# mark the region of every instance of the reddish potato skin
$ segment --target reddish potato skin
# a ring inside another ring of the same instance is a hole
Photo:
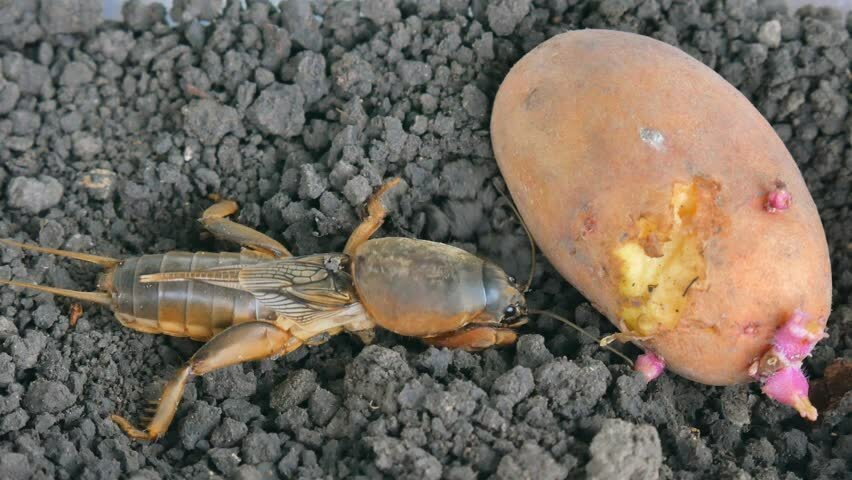
[[[830,313],[832,287],[827,243],[817,209],[793,159],[770,125],[741,93],[710,69],[678,49],[648,37],[614,31],[586,30],[565,33],[549,39],[524,56],[504,79],[494,102],[491,124],[492,145],[500,169],[515,202],[541,250],[558,271],[617,326],[620,322],[619,264],[612,253],[631,233],[639,216],[669,212],[673,184],[700,176],[717,182],[720,188],[714,202],[725,224],[702,243],[706,269],[704,279],[689,290],[686,307],[676,328],[636,344],[663,357],[671,370],[694,381],[716,386],[750,382],[748,367],[768,349],[774,333],[796,308],[824,322]],[[794,198],[789,209],[770,214],[763,208],[766,195],[780,179]]]

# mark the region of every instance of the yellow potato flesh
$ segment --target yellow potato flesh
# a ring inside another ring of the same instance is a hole
[[[701,253],[700,239],[687,230],[696,210],[695,186],[676,185],[672,200],[672,227],[667,240],[662,245],[660,251],[652,256],[636,241],[627,242],[616,249],[615,254],[622,262],[620,290],[626,301],[620,316],[631,332],[643,337],[676,327],[686,304],[688,290],[704,276],[705,262]],[[659,234],[659,226],[646,219],[641,219],[639,240],[654,234]]]

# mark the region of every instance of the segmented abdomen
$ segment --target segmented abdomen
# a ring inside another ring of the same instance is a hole
[[[237,253],[181,252],[170,252],[165,254],[147,255],[126,260],[113,273],[113,292],[116,315],[123,324],[131,328],[148,333],[159,333],[205,341],[229,326],[249,321],[275,318],[274,312],[262,306],[252,294],[236,290],[195,281],[177,282],[141,283],[137,279],[142,275],[157,273],[204,270],[212,267],[245,264],[254,264],[265,260],[256,256]]]

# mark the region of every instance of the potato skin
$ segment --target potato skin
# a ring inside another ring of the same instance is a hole
[[[775,330],[797,308],[824,322],[830,313],[832,287],[827,243],[817,209],[793,159],[770,125],[741,93],[709,68],[678,49],[648,37],[615,31],[583,30],[560,34],[539,45],[514,65],[498,91],[493,108],[491,126],[493,150],[509,190],[541,250],[558,271],[622,331],[626,331],[619,315],[625,300],[620,289],[620,262],[612,253],[635,234],[639,218],[671,212],[672,186],[703,178],[719,185],[713,197],[698,199],[716,210],[716,227],[702,230],[701,246],[706,267],[702,278],[684,294],[686,303],[676,327],[636,344],[663,357],[672,371],[695,381],[718,386],[750,381],[748,367],[769,348]],[[769,214],[764,208],[765,197],[778,181],[783,181],[794,199],[790,209]]]

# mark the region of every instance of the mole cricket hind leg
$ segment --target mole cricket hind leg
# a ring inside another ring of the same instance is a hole
[[[238,208],[236,202],[229,200],[221,200],[204,211],[199,221],[214,236],[223,240],[234,242],[256,253],[272,258],[280,258],[292,256],[288,249],[272,238],[251,228],[228,219],[227,217],[237,212]]]
[[[272,323],[256,321],[239,324],[226,329],[204,344],[175,375],[164,388],[152,417],[143,430],[137,429],[126,419],[118,415],[111,415],[112,420],[130,437],[141,440],[154,440],[162,436],[168,429],[173,419],[187,383],[194,376],[199,376],[215,370],[246,362],[275,357],[291,352],[302,346],[302,341]]]
[[[501,346],[514,344],[517,340],[517,334],[513,329],[488,326],[474,326],[439,336],[422,339],[424,342],[432,346],[459,349],[463,349],[469,351],[476,351],[485,349],[494,346]]]
[[[350,236],[344,248],[344,253],[348,255],[352,255],[360,245],[369,239],[382,225],[386,216],[387,212],[381,200],[385,193],[397,185],[401,179],[393,178],[381,186],[374,194],[368,202],[367,209],[368,216],[362,222],[353,232]]]

